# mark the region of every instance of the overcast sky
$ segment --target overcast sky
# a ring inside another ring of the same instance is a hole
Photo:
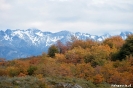
[[[119,33],[122,31],[129,31],[133,32],[133,0],[0,0],[0,30],[13,29],[22,29],[35,28],[39,29],[43,31],[57,32],[63,30],[67,30],[73,32],[80,32],[92,34],[97,35],[99,35],[107,33],[114,34]]]

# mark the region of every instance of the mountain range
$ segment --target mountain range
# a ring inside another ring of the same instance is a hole
[[[18,29],[14,30],[8,29],[4,31],[2,29],[0,32],[0,58],[5,58],[7,60],[15,59],[19,58],[23,58],[33,56],[40,55],[44,52],[48,52],[47,51],[50,45],[55,44],[57,40],[59,40],[64,43],[71,40],[71,36],[74,36],[78,38],[79,39],[83,40],[90,39],[98,41],[102,41],[107,38],[111,37],[111,35],[110,34],[106,34],[99,36],[95,35],[91,35],[88,33],[75,32],[65,31],[67,30],[54,33],[50,32],[43,32],[40,30],[36,29],[32,29],[22,30]],[[127,35],[132,34],[132,32],[121,32],[119,35],[124,39],[126,39]]]

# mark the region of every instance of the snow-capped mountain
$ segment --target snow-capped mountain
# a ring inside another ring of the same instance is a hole
[[[67,31],[62,31],[54,33],[48,32],[43,32],[37,29],[33,29],[21,30],[20,29],[14,30],[7,29],[6,31],[0,31],[0,58],[6,58],[8,60],[18,58],[22,58],[30,56],[34,56],[42,54],[43,52],[47,52],[48,47],[53,44],[56,43],[57,40],[61,40],[64,43],[71,40],[71,36],[75,36],[79,39],[85,40],[87,39],[91,39],[99,41],[101,41],[111,36],[110,34],[106,34],[101,36],[93,35],[91,35],[87,33],[83,33],[77,32],[75,33]],[[128,34],[133,34],[130,32],[122,32],[120,35],[124,40]]]

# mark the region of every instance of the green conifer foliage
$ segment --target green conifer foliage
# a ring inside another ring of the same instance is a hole
[[[130,56],[131,54],[133,57],[133,35],[129,35],[125,41],[125,43],[120,50],[120,53],[119,51],[117,59],[119,60],[126,59],[126,57]]]
[[[51,45],[48,50],[48,54],[50,57],[54,57],[55,55],[55,53],[59,53],[59,52],[58,48],[54,45]]]

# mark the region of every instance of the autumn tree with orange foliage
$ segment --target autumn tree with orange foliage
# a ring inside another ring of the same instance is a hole
[[[80,47],[75,47],[74,49],[70,50],[65,53],[66,62],[68,63],[72,63],[76,64],[79,63],[83,63],[84,61],[84,59],[85,49],[84,49],[79,46]]]
[[[114,49],[113,48],[119,49],[123,46],[124,42],[124,40],[119,36],[113,36],[109,38],[108,38],[103,41],[103,44],[106,45],[107,44],[110,48]]]

